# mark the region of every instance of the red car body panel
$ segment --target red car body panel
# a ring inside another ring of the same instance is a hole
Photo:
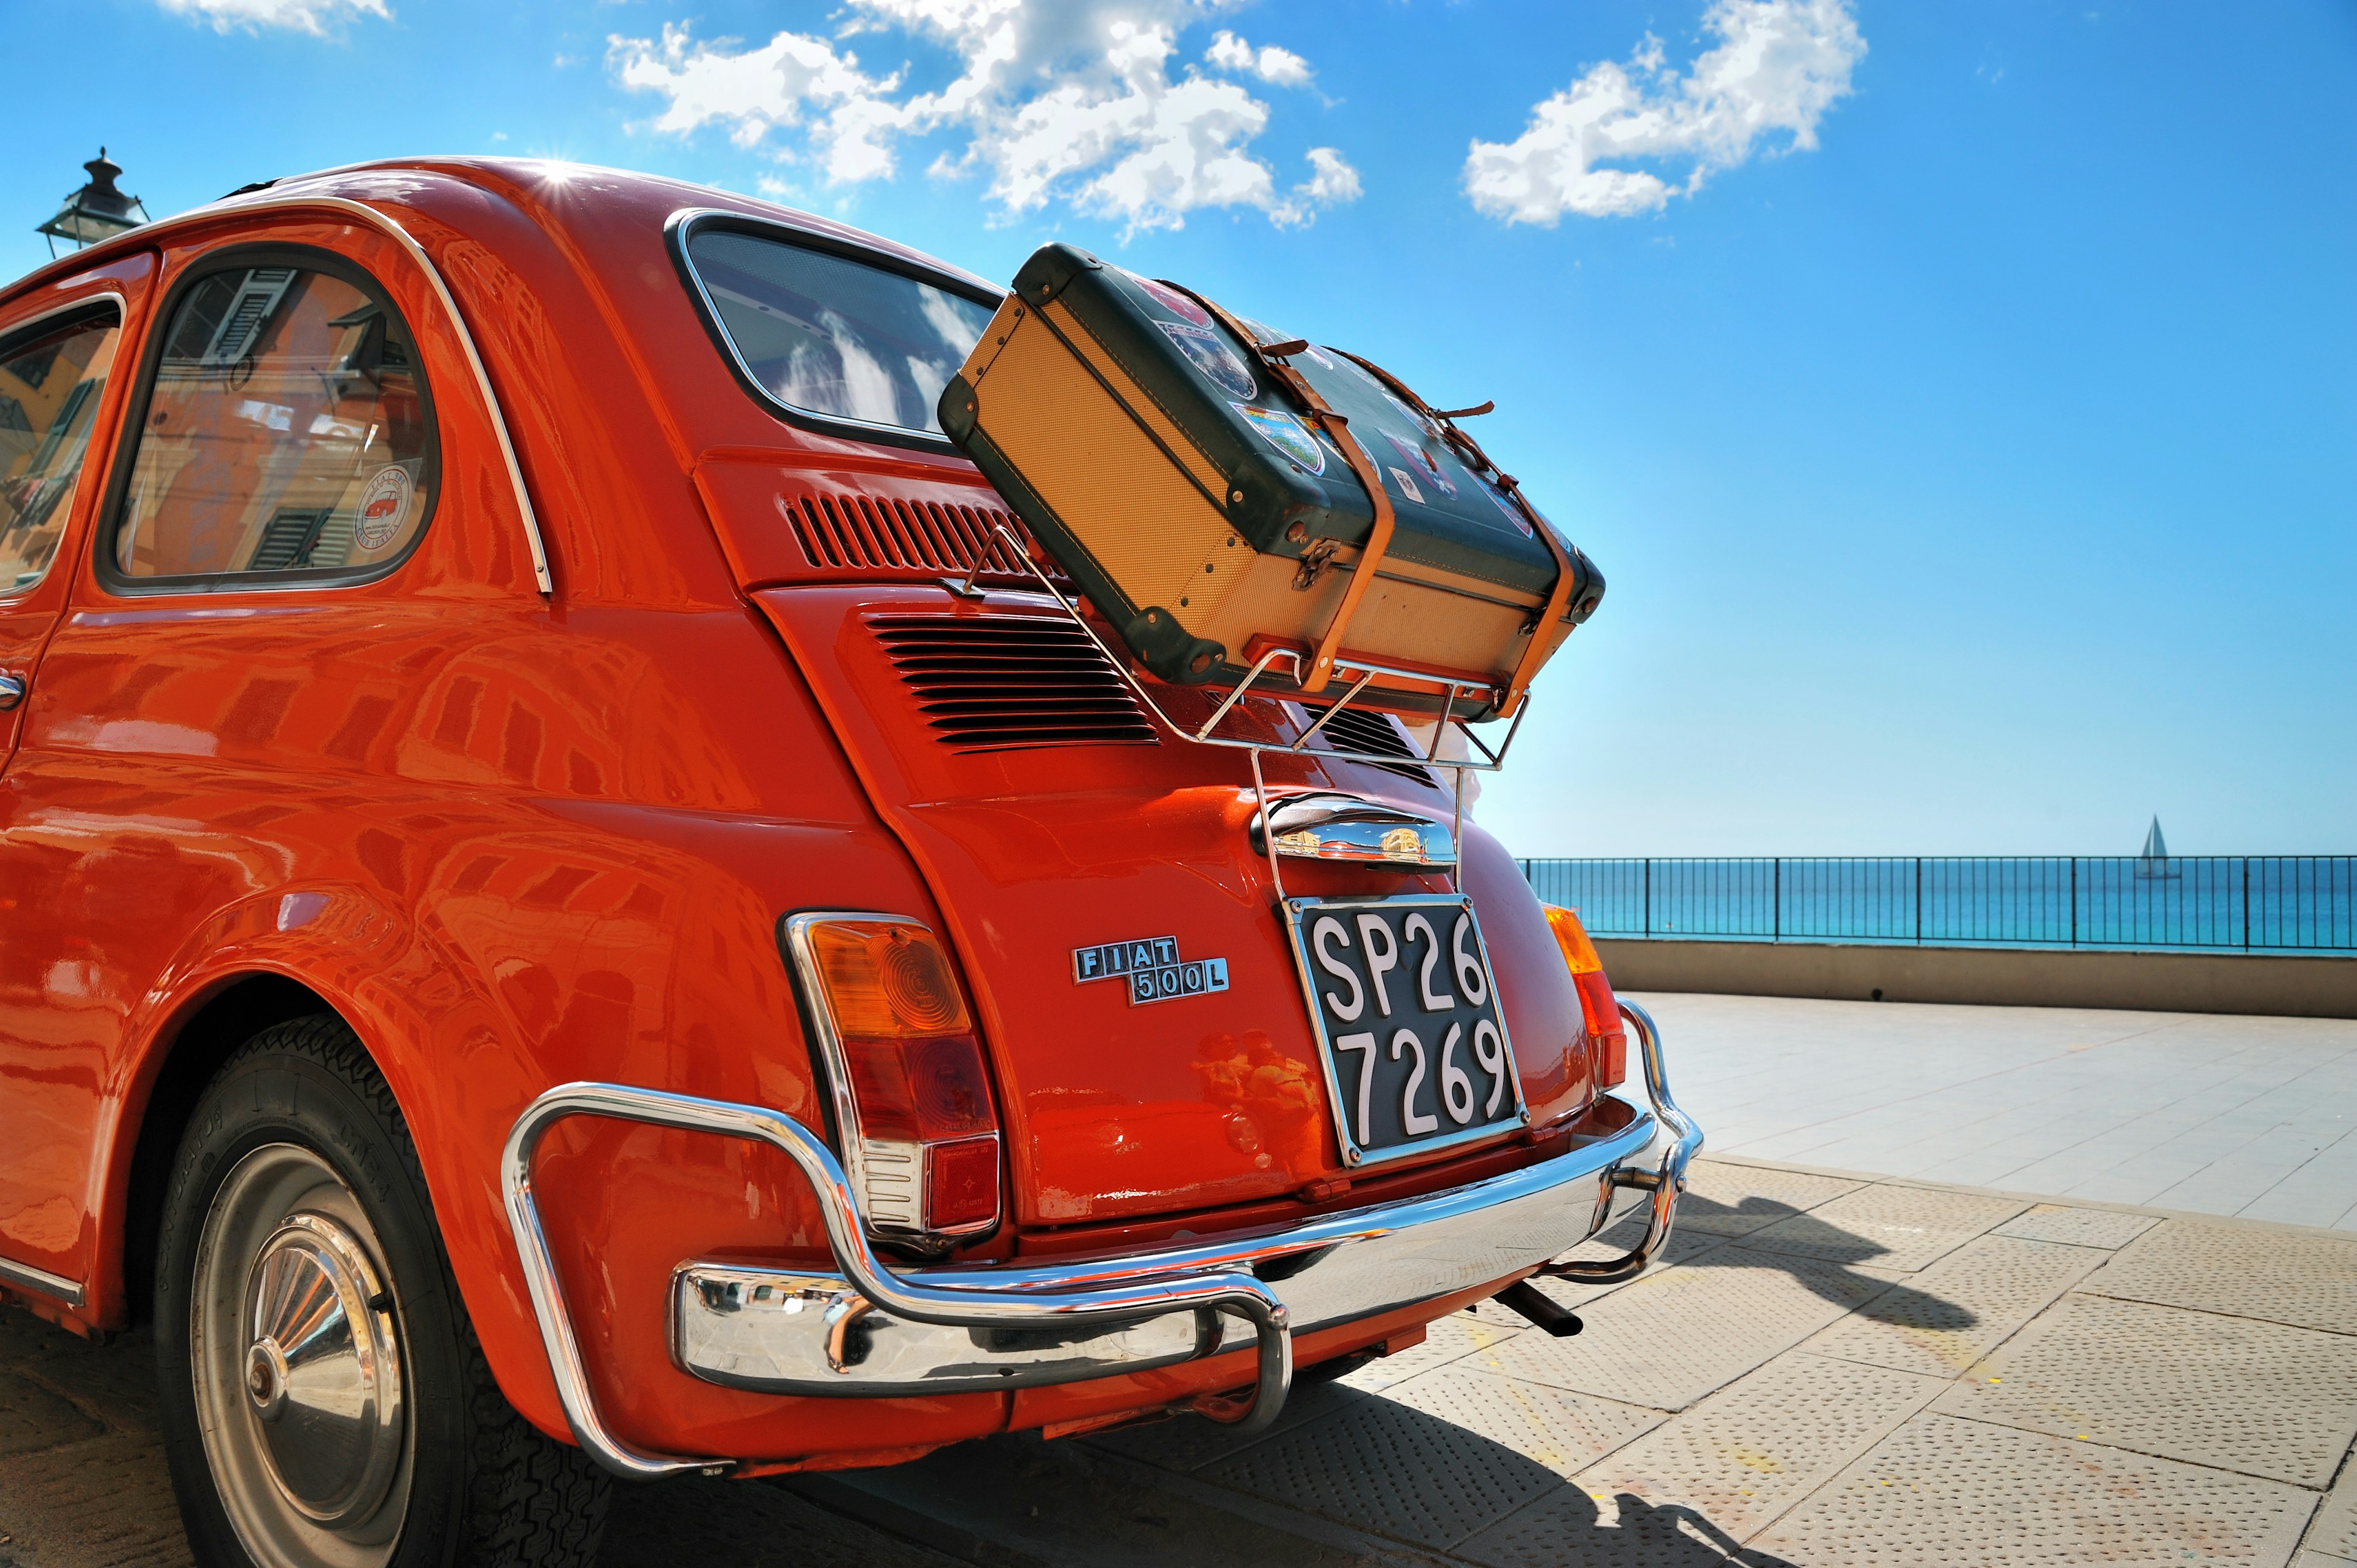
[[[444,161],[340,171],[165,222],[46,270],[0,295],[0,332],[68,300],[111,290],[126,299],[125,336],[55,568],[28,594],[0,601],[0,670],[35,672],[0,782],[0,1255],[83,1285],[81,1305],[35,1305],[87,1330],[126,1323],[138,1237],[210,1006],[293,981],[343,1015],[371,1051],[412,1127],[457,1280],[501,1389],[542,1429],[567,1433],[501,1202],[498,1151],[522,1107],[553,1084],[595,1079],[770,1106],[822,1126],[810,1049],[777,941],[780,915],[809,908],[882,909],[926,920],[952,946],[974,999],[1008,1136],[1010,1220],[970,1255],[1049,1253],[1333,1207],[1308,1185],[1341,1172],[1308,1026],[1262,861],[1241,850],[1252,808],[1243,757],[1168,744],[956,755],[934,744],[858,616],[883,607],[954,614],[956,600],[919,569],[859,573],[814,565],[776,511],[790,491],[996,512],[1000,504],[961,458],[818,435],[777,419],[731,380],[665,249],[664,220],[685,207],[777,210],[656,179],[523,165]],[[367,270],[414,327],[440,426],[439,501],[414,555],[380,581],[329,589],[117,595],[96,574],[91,542],[157,297],[207,254],[253,241],[323,248]],[[1087,1419],[1230,1386],[1250,1372],[1240,1353],[1134,1377],[1010,1393],[817,1402],[726,1389],[685,1375],[665,1354],[664,1285],[685,1257],[823,1262],[827,1243],[802,1179],[771,1150],[703,1134],[576,1120],[549,1136],[538,1194],[599,1404],[618,1436],[655,1450],[752,1455],[780,1465],[852,1463],[1018,1424]],[[1480,908],[1534,1125],[1577,1113],[1594,1094],[1577,995],[1535,902],[1503,850],[1469,823],[1464,883]],[[1072,948],[1135,935],[1141,908],[1189,951],[1228,957],[1237,980],[1226,995],[1145,1009],[1070,984]],[[556,584],[544,597],[494,424],[432,282],[392,237],[320,199],[363,202],[414,235],[454,295],[503,412]],[[1376,769],[1299,760],[1286,778],[1445,811],[1445,797]],[[1512,1138],[1359,1185],[1405,1192],[1538,1155]],[[1453,1299],[1302,1337],[1304,1360],[1383,1339],[1459,1304]],[[1441,882],[1314,865],[1287,872],[1294,893],[1405,890]]]

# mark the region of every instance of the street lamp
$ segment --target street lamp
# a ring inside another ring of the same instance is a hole
[[[124,171],[108,158],[102,146],[98,157],[82,165],[91,177],[89,182],[69,196],[56,216],[35,230],[48,238],[53,258],[58,239],[73,241],[77,248],[102,241],[150,221],[139,199],[118,190],[114,180]]]

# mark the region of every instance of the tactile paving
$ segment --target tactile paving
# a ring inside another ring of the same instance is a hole
[[[1112,1430],[1082,1437],[1082,1442],[1171,1470],[1192,1471],[1275,1434],[1331,1417],[1347,1406],[1369,1396],[1336,1382],[1297,1382],[1288,1395],[1284,1410],[1267,1432],[1239,1435],[1234,1426],[1190,1413],[1146,1424]]]
[[[1629,1286],[1582,1309],[1586,1332],[1569,1339],[1528,1333],[1465,1359],[1464,1363],[1562,1388],[1663,1410],[1681,1410],[1760,1365],[1889,1287],[1889,1278],[1818,1260],[1760,1254],[1727,1246]]]
[[[0,1371],[0,1455],[28,1453],[97,1437],[104,1428],[61,1395],[38,1382],[7,1371]]]
[[[2357,1562],[2357,1460],[2349,1464],[2312,1524],[2303,1544],[2309,1551]]]
[[[1995,1234],[2027,1240],[2103,1249],[2119,1249],[2160,1222],[2158,1217],[2051,1204],[2040,1205],[1995,1230]]]
[[[1351,1402],[1340,1414],[1271,1437],[1199,1472],[1200,1477],[1396,1539],[1443,1549],[1464,1539],[1563,1483],[1555,1471],[1490,1439],[1383,1397],[1371,1396]]]
[[[2124,1250],[2083,1287],[2091,1294],[2165,1304],[2349,1334],[2357,1332],[2357,1240],[2171,1219]]]
[[[1567,1477],[1652,1429],[1664,1419],[1661,1412],[1566,1391],[1465,1366],[1447,1366],[1386,1391],[1383,1396],[1480,1435]]]
[[[1937,1396],[1945,1384],[1940,1380],[1797,1353],[1780,1359],[1585,1470],[1574,1479],[1595,1497],[1631,1493],[1657,1504],[1685,1503],[1738,1539],[1753,1534]]]
[[[1863,1181],[1700,1159],[1689,1166],[1687,1188],[1677,1206],[1676,1229],[1696,1235],[1732,1236],[1745,1234],[1811,1209],[1866,1185]]]
[[[1451,1555],[1498,1568],[1709,1568],[1738,1562],[1745,1568],[1796,1568],[1783,1560],[1749,1552],[1736,1559],[1737,1540],[1704,1511],[1683,1503],[1658,1503],[1630,1494],[1595,1496],[1572,1483],[1541,1497],[1456,1548]]]
[[[1399,1384],[1464,1356],[1509,1339],[1527,1326],[1509,1310],[1487,1302],[1485,1313],[1460,1312],[1431,1322],[1423,1343],[1370,1361],[1337,1380],[1344,1386],[1370,1392]]]
[[[2254,1568],[2283,1568],[2313,1505],[2313,1495],[2291,1487],[2064,1439],[1925,1413],[1913,1418],[1758,1539],[1754,1548],[1817,1568],[2001,1568],[2032,1564],[2233,1563]]]
[[[2264,1322],[2084,1295],[2071,1295],[1983,1362],[1938,1401],[1944,1412],[2319,1487],[2329,1483],[2357,1432],[2357,1338]]]
[[[2027,1209],[2028,1202],[1988,1195],[1911,1187],[1874,1185],[1832,1200],[1805,1214],[1776,1223],[1737,1241],[1738,1246],[1901,1271],[1921,1270],[1957,1247]]]
[[[1990,1234],[1973,1240],[1920,1273],[1907,1276],[1849,1316],[1808,1341],[1804,1348],[1827,1356],[1945,1379],[1956,1378],[2104,1261],[2101,1252],[2086,1248]]]

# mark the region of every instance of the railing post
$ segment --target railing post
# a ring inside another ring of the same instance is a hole
[[[1775,857],[1772,863],[1773,867],[1771,889],[1772,910],[1771,915],[1771,940],[1781,940],[1781,857]]]
[[[2251,944],[2250,866],[2250,860],[2248,855],[2242,857],[2243,940],[2243,947],[2247,952]]]
[[[1643,891],[1644,931],[1647,938],[1653,934],[1652,917],[1652,857],[1646,857],[1643,861]]]
[[[2070,943],[2074,949],[2078,940],[2078,858],[2074,856],[2071,859],[2070,892],[2071,918],[2071,931]]]
[[[1921,945],[1922,934],[1922,858],[1919,856],[1914,859],[1915,945]]]

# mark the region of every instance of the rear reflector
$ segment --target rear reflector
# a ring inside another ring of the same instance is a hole
[[[942,1231],[957,1230],[992,1222],[999,1211],[999,1149],[995,1135],[931,1145],[927,1150],[925,1210],[929,1229]]]
[[[951,960],[923,924],[884,915],[798,915],[785,922],[789,951],[803,984],[831,1078],[846,1170],[870,1230],[882,1237],[908,1240],[968,1235],[995,1226],[1001,1211],[998,1122],[987,1064]]]
[[[1546,918],[1562,951],[1581,1002],[1586,1033],[1591,1041],[1598,1087],[1606,1088],[1619,1085],[1626,1079],[1626,1030],[1600,958],[1574,910],[1544,905]]]

